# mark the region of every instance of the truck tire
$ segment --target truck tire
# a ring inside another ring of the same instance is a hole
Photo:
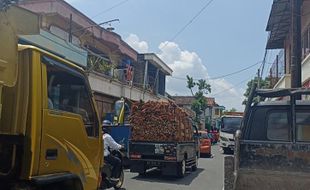
[[[184,177],[186,170],[186,161],[184,160],[180,161],[182,162],[177,163],[177,177],[181,177],[180,178]]]
[[[196,171],[198,167],[198,158],[196,155],[195,160],[195,162],[192,167],[192,171]]]
[[[223,153],[225,154],[229,154],[230,149],[225,147],[221,148],[223,149]]]

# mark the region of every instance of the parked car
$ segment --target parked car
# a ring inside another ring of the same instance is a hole
[[[207,132],[208,131],[198,131],[198,133],[200,141],[200,157],[210,157],[211,155],[212,136],[212,134]]]

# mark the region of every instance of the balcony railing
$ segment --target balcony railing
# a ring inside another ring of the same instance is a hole
[[[270,81],[270,87],[273,88],[274,86],[285,73],[285,61],[284,50],[281,50],[277,56],[270,69],[270,75],[269,73]]]

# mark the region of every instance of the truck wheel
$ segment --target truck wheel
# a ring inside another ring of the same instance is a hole
[[[181,178],[184,177],[186,170],[186,164],[185,160],[182,160],[182,161],[178,163],[177,168],[177,176]]]
[[[230,153],[229,152],[229,149],[225,147],[221,148],[223,149],[223,153],[226,154]]]
[[[196,171],[198,166],[198,159],[196,155],[195,160],[195,162],[192,167],[192,171]]]

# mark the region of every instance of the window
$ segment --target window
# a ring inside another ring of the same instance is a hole
[[[220,110],[216,108],[215,111],[215,115],[219,116],[220,114]]]
[[[296,119],[297,137],[297,141],[310,141],[310,113],[308,112],[297,112],[296,115]]]
[[[268,140],[272,140],[287,141],[289,140],[289,125],[290,127],[288,120],[288,112],[284,111],[278,111],[276,112],[271,112],[267,117],[268,124],[267,129],[267,136]]]
[[[50,109],[62,111],[80,115],[84,123],[88,136],[98,136],[98,130],[96,116],[92,103],[90,95],[84,80],[83,76],[73,70],[63,68],[53,65],[47,64],[48,90],[48,108]],[[52,60],[48,61],[56,62]]]

